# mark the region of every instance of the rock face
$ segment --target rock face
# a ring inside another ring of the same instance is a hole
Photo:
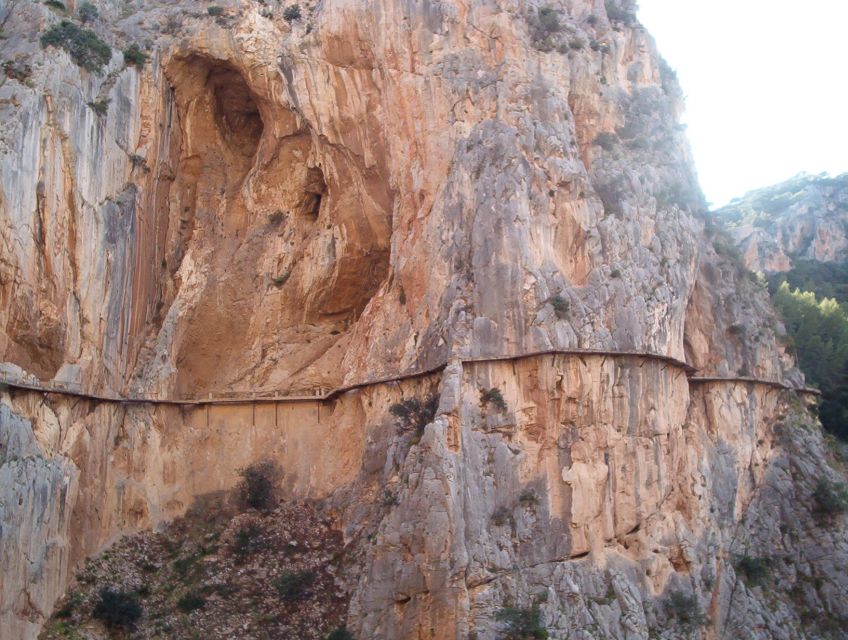
[[[845,517],[809,524],[814,480],[839,477],[826,461],[821,434],[794,388],[803,382],[774,336],[778,325],[763,289],[713,243],[680,126],[680,89],[626,2],[331,1],[301,4],[301,17],[288,21],[277,4],[242,2],[212,17],[204,3],[101,5],[93,27],[115,50],[100,74],[82,70],[58,47],[41,48],[39,35],[58,19],[46,5],[16,3],[3,6],[3,58],[31,68],[1,85],[0,361],[15,382],[81,393],[44,394],[12,386],[3,392],[0,419],[0,626],[10,637],[33,638],[80,563],[124,534],[156,526],[184,512],[194,497],[233,486],[239,468],[266,456],[281,463],[287,496],[322,501],[355,551],[343,579],[351,589],[348,625],[361,638],[494,638],[504,630],[496,615],[502,607],[538,608],[553,638],[712,637],[812,637],[847,619]],[[737,580],[737,555],[783,559],[772,591]],[[405,400],[432,398],[439,407],[418,424],[402,424],[390,409]],[[139,43],[151,57],[142,69],[124,65],[118,50]],[[103,397],[146,398],[151,402],[117,402]],[[208,404],[167,404],[190,397]]]
[[[716,216],[729,227],[734,241],[739,247],[746,264],[750,269],[767,273],[790,271],[797,260],[840,263],[848,262],[848,173],[837,177],[800,175],[788,181],[749,193],[716,212]]]

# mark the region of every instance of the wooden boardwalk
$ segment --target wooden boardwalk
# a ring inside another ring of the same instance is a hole
[[[346,393],[368,387],[394,383],[439,373],[447,367],[450,362],[443,362],[435,366],[398,375],[374,378],[332,389],[318,388],[312,393],[286,395],[262,393],[236,393],[231,395],[184,398],[166,398],[147,396],[124,396],[88,393],[74,388],[72,384],[58,382],[50,383],[35,383],[13,378],[0,371],[0,387],[43,393],[63,395],[105,403],[190,406],[213,405],[233,405],[257,403],[294,403],[331,401]],[[513,355],[485,356],[458,358],[452,361],[462,365],[511,362],[546,356],[601,357],[619,359],[631,359],[660,362],[679,369],[686,374],[690,384],[757,384],[804,394],[821,395],[819,390],[807,387],[793,387],[783,382],[742,376],[719,377],[715,376],[696,376],[697,369],[685,362],[666,355],[649,352],[629,351],[613,351],[578,349],[564,350],[554,349]]]

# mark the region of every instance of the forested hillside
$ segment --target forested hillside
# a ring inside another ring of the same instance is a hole
[[[730,234],[746,267],[765,276],[775,306],[785,321],[788,336],[794,346],[799,364],[808,382],[822,390],[821,419],[827,430],[848,440],[848,173],[835,177],[800,174],[785,182],[748,193],[714,214]]]
[[[830,431],[843,439],[848,439],[848,313],[844,304],[832,297],[817,297],[816,292],[789,287],[791,280],[783,273],[770,286],[774,305],[783,317],[787,331],[794,344],[799,364],[810,384],[822,390],[820,414],[823,425]]]

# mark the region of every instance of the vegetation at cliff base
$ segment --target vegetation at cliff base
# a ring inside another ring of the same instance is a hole
[[[305,597],[309,592],[309,588],[315,578],[314,572],[310,571],[299,571],[295,572],[285,572],[273,583],[281,597],[287,600],[296,600]]]
[[[142,614],[142,609],[137,596],[133,593],[119,591],[109,588],[104,588],[100,593],[99,600],[95,605],[92,611],[92,617],[101,620],[109,629],[122,629],[131,631],[135,629],[138,621]]]
[[[192,640],[198,638],[297,638],[301,640],[353,640],[345,625],[350,600],[345,587],[338,578],[354,559],[346,552],[341,532],[315,503],[275,500],[272,510],[256,510],[245,505],[242,487],[237,485],[230,490],[199,496],[184,516],[164,525],[159,531],[147,531],[127,536],[86,562],[77,572],[68,594],[60,600],[40,636],[41,640],[62,640],[88,638],[166,638],[170,640]],[[260,463],[258,477],[268,479],[267,464]]]
[[[41,36],[41,46],[46,48],[51,46],[61,48],[66,51],[77,65],[91,72],[98,72],[111,60],[111,48],[91,30],[82,28],[68,20],[63,20],[59,23],[55,24]]]
[[[785,272],[771,274],[768,278],[770,291],[775,292],[785,281],[791,290],[798,289],[802,291],[815,293],[818,299],[827,298],[832,298],[842,305],[848,304],[848,263],[837,263],[821,262],[813,260],[794,260],[792,269]]]
[[[772,293],[773,304],[782,316],[788,333],[794,345],[800,367],[804,373],[809,384],[818,387],[822,393],[820,416],[823,426],[842,439],[848,439],[848,314],[843,306],[834,298],[819,298],[813,292],[790,288],[789,283],[783,280]]]
[[[238,491],[241,503],[246,508],[251,508],[259,510],[267,510],[273,507],[277,501],[277,482],[279,478],[279,470],[274,462],[269,460],[262,460],[238,471],[242,479],[238,487]]]

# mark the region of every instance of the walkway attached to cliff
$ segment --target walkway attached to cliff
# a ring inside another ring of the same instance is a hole
[[[35,383],[13,378],[0,371],[0,387],[7,387],[20,390],[69,396],[105,403],[170,405],[185,406],[272,403],[329,402],[348,392],[368,387],[394,383],[440,373],[448,366],[449,362],[443,362],[433,367],[393,376],[371,379],[332,389],[318,388],[311,394],[290,394],[244,393],[215,397],[210,394],[204,398],[185,398],[181,399],[138,396],[100,395],[85,392],[65,383]],[[462,365],[510,362],[551,355],[555,356],[598,357],[621,359],[636,359],[661,362],[678,369],[685,373],[690,384],[756,384],[811,395],[821,395],[819,390],[808,387],[794,387],[783,382],[744,376],[696,376],[698,369],[685,362],[669,356],[650,352],[574,349],[568,350],[554,349],[513,355],[460,358],[453,361]]]

